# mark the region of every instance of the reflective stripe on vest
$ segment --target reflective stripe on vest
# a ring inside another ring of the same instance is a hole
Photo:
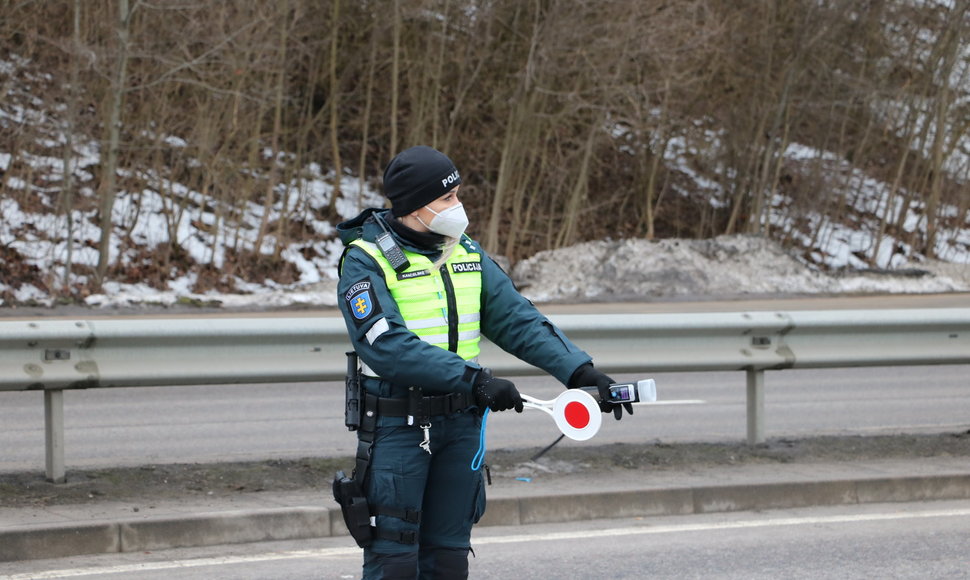
[[[410,331],[426,342],[457,353],[465,360],[475,359],[479,355],[480,327],[480,311],[482,284],[481,273],[481,254],[468,252],[462,244],[456,245],[452,254],[439,271],[431,271],[433,262],[423,255],[401,248],[411,265],[401,273],[395,272],[376,245],[362,240],[355,240],[352,244],[364,250],[380,265],[389,290]]]

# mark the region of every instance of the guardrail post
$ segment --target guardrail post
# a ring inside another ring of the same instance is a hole
[[[44,390],[45,428],[46,458],[46,475],[48,480],[57,483],[65,483],[66,475],[64,455],[64,433],[63,390],[59,389]]]
[[[749,368],[746,373],[747,377],[747,442],[751,445],[765,442],[764,415],[764,370]]]

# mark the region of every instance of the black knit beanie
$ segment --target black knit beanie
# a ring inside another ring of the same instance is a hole
[[[386,167],[383,178],[384,193],[392,204],[392,214],[397,217],[406,215],[424,206],[442,196],[462,182],[459,173],[451,160],[444,154],[430,147],[424,146],[415,146],[400,152]]]

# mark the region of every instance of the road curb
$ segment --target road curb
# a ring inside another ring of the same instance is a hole
[[[599,519],[677,515],[870,503],[970,499],[970,472],[921,476],[884,477],[655,489],[491,499],[480,525],[485,526],[555,523]],[[0,562],[54,558],[89,554],[129,552],[267,541],[306,539],[348,535],[338,507],[297,507],[222,512],[187,516],[14,528],[0,531]]]

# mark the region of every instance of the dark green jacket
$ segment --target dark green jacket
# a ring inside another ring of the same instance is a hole
[[[408,329],[384,281],[381,269],[365,251],[350,246],[341,259],[337,301],[345,319],[351,342],[360,359],[393,388],[382,396],[404,396],[406,386],[419,385],[426,395],[470,391],[481,368],[477,363],[464,360],[455,353],[422,341]],[[482,257],[481,331],[483,336],[513,355],[547,372],[565,385],[577,367],[591,361],[591,357],[579,349],[528,300],[519,293],[503,270],[467,235],[460,241],[469,252],[480,253]],[[388,211],[370,208],[352,219],[338,225],[338,234],[345,245],[360,237],[372,243],[383,230],[376,221],[385,219]],[[365,318],[359,320],[351,311],[350,297],[355,295],[355,290],[369,285],[371,309]],[[435,259],[441,253],[420,248],[408,243],[388,228],[400,246]],[[386,319],[387,330],[369,339],[367,334],[380,319]]]

